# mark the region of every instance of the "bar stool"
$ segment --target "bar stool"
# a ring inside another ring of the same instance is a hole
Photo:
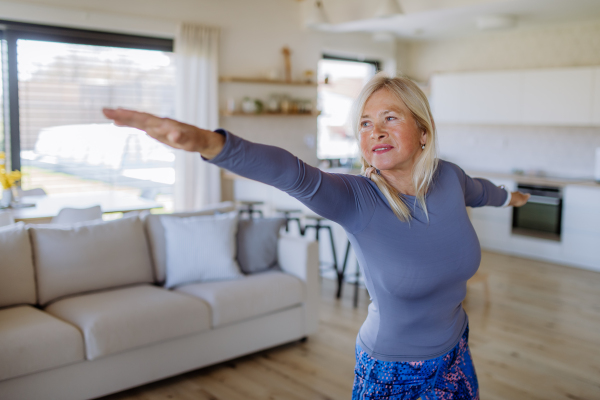
[[[283,214],[285,219],[286,219],[285,230],[287,232],[289,232],[289,222],[292,221],[296,221],[298,226],[300,235],[304,235],[304,230],[301,224],[301,221],[299,216],[292,216],[292,214],[297,214],[303,212],[299,209],[295,209],[279,208],[275,210],[278,213]]]
[[[348,239],[341,272],[338,275],[338,290],[336,296],[338,299],[341,298],[344,278],[351,246],[351,244]],[[354,287],[354,296],[353,301],[354,309],[358,307],[359,284],[360,272],[360,268],[357,259]]]
[[[304,226],[303,234],[304,236],[309,228],[314,228],[316,231],[316,239],[319,243],[319,233],[321,229],[326,229],[329,233],[333,259],[333,267],[336,273],[338,282],[338,287],[337,291],[339,292],[340,272],[338,269],[337,257],[335,248],[335,244],[331,226],[323,225],[322,222],[327,220],[326,218],[316,215],[305,215],[305,219],[313,220],[316,222],[313,224],[308,224]]]
[[[254,215],[255,214],[259,214],[261,218],[262,217],[264,216],[262,211],[254,208],[256,206],[264,204],[264,202],[260,201],[239,201],[240,206],[246,208],[240,208],[239,212],[239,216],[242,217],[244,213],[247,213],[250,219],[252,219]]]

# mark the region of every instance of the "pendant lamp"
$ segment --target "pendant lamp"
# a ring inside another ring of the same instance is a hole
[[[390,17],[398,14],[402,14],[403,11],[399,4],[397,0],[380,0],[380,3],[375,12],[374,17],[377,18],[381,18]]]
[[[305,22],[305,27],[316,27],[330,23],[329,21],[323,7],[322,1],[318,0],[308,0],[313,2],[309,9]]]

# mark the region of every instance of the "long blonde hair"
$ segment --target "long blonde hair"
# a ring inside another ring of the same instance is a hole
[[[413,167],[412,174],[412,180],[415,190],[416,198],[428,218],[428,213],[425,200],[427,193],[433,182],[435,172],[438,164],[437,151],[437,137],[435,129],[435,125],[427,98],[421,89],[410,79],[403,77],[390,77],[383,72],[379,72],[364,86],[354,105],[353,124],[355,134],[360,143],[360,121],[367,101],[374,92],[385,88],[400,101],[404,103],[411,112],[418,128],[426,133],[426,145]],[[402,197],[393,186],[388,183],[384,177],[376,173],[372,173],[369,178],[377,185],[388,201],[395,215],[403,222],[409,222],[412,217],[410,209]],[[361,154],[360,158],[361,164],[361,172],[364,176],[367,168],[371,167]]]

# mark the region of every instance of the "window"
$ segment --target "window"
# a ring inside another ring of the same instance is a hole
[[[320,160],[342,160],[342,164],[357,157],[359,153],[357,144],[351,124],[351,108],[354,101],[358,96],[362,88],[366,83],[379,69],[379,63],[375,61],[363,61],[325,56],[318,63],[318,79],[320,83],[318,89],[318,100],[322,113],[319,117],[318,123],[317,155]]]
[[[125,107],[172,117],[174,112],[175,71],[171,40],[122,35],[20,24],[14,25],[9,23],[5,32],[7,46],[10,101],[6,105],[12,115],[18,115],[18,123],[10,122],[12,166],[23,171],[22,189],[41,187],[49,193],[69,193],[87,191],[118,190],[157,199],[168,211],[173,209],[174,155],[170,149],[136,129],[113,126],[101,113],[102,107]]]

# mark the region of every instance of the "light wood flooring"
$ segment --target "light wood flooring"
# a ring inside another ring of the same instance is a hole
[[[469,343],[479,381],[481,400],[559,400],[600,400],[600,273],[494,253],[484,252],[480,271],[469,284],[467,297],[463,304],[469,316],[470,326]],[[269,400],[350,399],[353,379],[355,337],[367,313],[368,298],[365,291],[361,289],[359,309],[352,308],[353,287],[347,286],[342,301],[334,301],[334,282],[323,279],[319,331],[304,343],[296,342],[106,397],[105,400],[130,399],[143,400],[172,399],[193,400]],[[487,279],[477,279],[480,274],[487,274]]]

